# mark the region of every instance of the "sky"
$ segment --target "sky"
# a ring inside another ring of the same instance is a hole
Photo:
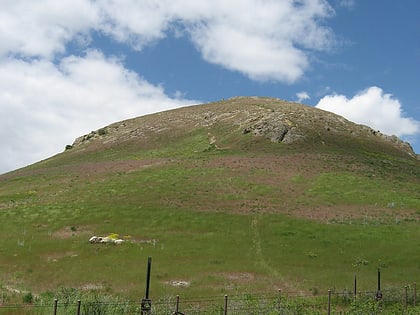
[[[416,153],[420,152],[420,4],[417,0],[175,0],[0,0],[0,174],[43,160],[61,152],[78,137],[121,120],[170,109],[240,96],[266,96],[302,103],[336,113],[354,122],[367,125],[386,134],[395,135],[410,143]]]

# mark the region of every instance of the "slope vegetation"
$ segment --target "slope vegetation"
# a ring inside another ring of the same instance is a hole
[[[184,295],[212,294],[242,290],[296,290],[317,292],[331,287],[350,288],[354,274],[360,274],[360,289],[375,289],[376,267],[385,270],[387,285],[403,285],[420,273],[420,251],[412,249],[419,247],[420,187],[420,162],[408,144],[362,125],[354,124],[337,115],[299,104],[268,98],[234,98],[220,102],[188,107],[118,122],[79,138],[62,153],[34,165],[0,176],[0,219],[3,227],[0,233],[0,286],[41,293],[61,287],[94,288],[137,297],[143,293],[144,266],[148,256],[153,256],[152,294],[156,296],[178,293],[182,289]],[[88,239],[93,235],[107,236],[117,234],[126,241],[121,245],[89,244]]]

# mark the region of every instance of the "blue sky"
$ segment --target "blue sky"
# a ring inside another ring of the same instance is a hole
[[[394,134],[409,142],[416,152],[420,154],[420,104],[419,100],[420,66],[420,2],[416,0],[229,0],[152,0],[146,1],[124,0],[93,1],[87,0],[50,0],[22,1],[0,1],[0,131],[1,147],[0,174],[35,162],[60,152],[77,137],[117,121],[163,110],[239,96],[268,96],[299,102],[335,112],[355,122],[364,124],[390,135]]]

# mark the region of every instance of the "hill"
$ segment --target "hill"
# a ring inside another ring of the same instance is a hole
[[[145,262],[148,256],[153,256],[152,294],[159,296],[182,292],[187,295],[210,294],[243,290],[274,290],[278,288],[316,292],[332,287],[342,288],[351,287],[355,272],[362,277],[361,288],[375,288],[375,268],[384,268],[388,285],[405,284],[419,274],[420,251],[412,250],[419,246],[420,188],[420,162],[408,144],[367,127],[352,123],[340,116],[311,107],[269,98],[239,98],[182,108],[114,123],[77,139],[62,153],[36,164],[0,176],[0,218],[3,228],[0,232],[0,286],[36,292],[54,291],[59,287],[95,288],[131,296],[142,296]],[[94,235],[108,236],[117,234],[127,242],[119,246],[91,244],[87,240]]]

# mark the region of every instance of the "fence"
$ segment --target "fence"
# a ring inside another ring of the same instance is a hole
[[[131,314],[154,315],[195,315],[202,314],[233,315],[242,314],[269,315],[309,314],[313,315],[322,314],[414,314],[420,314],[420,307],[417,307],[417,299],[416,284],[402,288],[388,289],[381,292],[381,299],[377,298],[377,291],[367,292],[353,292],[349,291],[337,292],[330,290],[324,294],[316,295],[302,294],[294,292],[277,292],[265,294],[247,294],[189,298],[184,299],[179,296],[154,300],[150,309],[144,310],[140,301],[136,302],[113,299],[99,295],[77,299],[66,296],[51,301],[34,300],[32,304],[10,305],[0,303],[0,314],[45,315],[85,315],[122,314],[127,315]]]

